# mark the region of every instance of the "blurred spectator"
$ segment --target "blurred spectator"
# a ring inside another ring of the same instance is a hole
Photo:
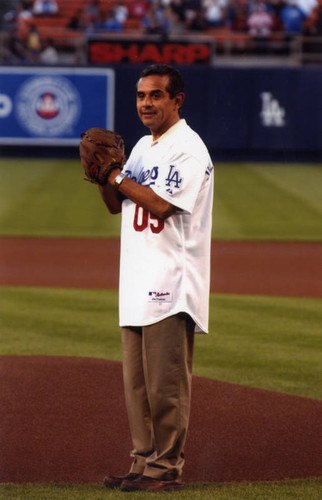
[[[227,5],[226,12],[226,26],[234,31],[248,31],[247,18],[248,20],[247,11],[247,7],[245,3],[241,3],[240,0],[230,0]]]
[[[5,12],[2,19],[6,28],[10,29],[12,27],[16,26],[19,30],[25,28],[28,24],[30,20],[33,16],[32,11],[32,0],[23,0],[21,1],[12,2],[8,5],[12,8]]]
[[[169,4],[169,6],[171,9],[176,15],[179,22],[184,23],[186,19],[186,7],[184,1],[185,0],[171,0]],[[197,11],[193,10],[194,14]]]
[[[279,31],[283,30],[283,23],[280,16],[281,11],[282,11],[286,4],[286,0],[268,0],[267,4],[266,2],[268,12],[272,13],[274,24],[273,29],[277,31]]]
[[[38,16],[46,16],[57,15],[58,13],[58,5],[56,1],[57,0],[35,0],[32,10],[33,15]]]
[[[203,7],[204,5],[205,13],[205,19],[208,27],[219,27],[223,25],[224,14],[223,10],[223,6],[221,0],[204,0]]]
[[[322,2],[316,10],[315,30],[315,33],[313,33],[317,36],[322,36]]]
[[[203,0],[179,0],[182,5],[181,7],[183,12],[183,15],[182,20],[188,23],[194,18],[196,12],[204,12]]]
[[[190,18],[187,23],[187,28],[192,31],[200,31],[198,32],[206,31],[207,27],[207,23],[204,14],[202,10],[196,10]]]
[[[157,34],[163,36],[167,36],[168,28],[168,20],[164,13],[164,9],[159,2],[154,2],[156,3],[151,3],[149,8],[146,14],[142,19],[142,25],[144,29],[145,34]]]
[[[77,10],[74,15],[70,20],[67,26],[69,28],[73,30],[77,30],[82,31],[80,30],[85,30],[84,14],[83,9],[77,9]]]
[[[49,65],[56,64],[60,61],[59,60],[58,52],[52,39],[49,39],[44,42],[43,46],[43,50],[41,52],[39,56],[39,62],[42,64]]]
[[[123,26],[123,23],[128,19],[129,15],[129,11],[127,7],[123,1],[121,0],[116,3],[113,8],[114,15],[116,20]]]
[[[307,36],[322,37],[322,1],[312,12],[307,21],[305,25],[304,34],[305,35]]]
[[[29,27],[29,31],[27,35],[26,42],[26,47],[29,61],[33,63],[34,63],[38,62],[40,53],[42,49],[42,43],[38,28],[35,24],[31,24]]]
[[[153,7],[149,9],[148,15],[143,20],[143,24],[145,28],[145,32],[148,34],[159,34],[163,39],[167,39],[168,37],[173,35],[177,36],[183,33],[185,29],[183,24],[177,13],[173,11],[170,5],[166,7],[159,2]]]
[[[101,31],[104,29],[103,26],[105,22],[107,14],[107,13],[103,11],[99,11],[98,15],[92,18],[85,18],[85,31],[89,33],[92,33]]]
[[[318,0],[296,0],[296,5],[303,11],[306,16],[309,16],[318,5]]]
[[[138,19],[142,19],[146,14],[149,8],[149,2],[145,0],[133,0],[129,3],[128,7],[129,11],[129,17],[131,18]]]
[[[164,18],[163,27],[164,25],[163,33],[163,37],[166,38],[170,36],[179,36],[185,33],[185,24],[180,18],[178,14],[172,10],[171,6],[168,6],[164,11]]]
[[[320,4],[314,12],[315,19],[314,24],[315,27],[314,32],[313,34],[316,36],[322,36],[322,3],[320,3]]]
[[[251,14],[260,2],[260,0],[245,0],[244,2],[246,10],[247,16]]]
[[[247,20],[247,13],[246,4],[239,1],[241,0],[229,0],[226,8],[225,25],[230,28],[234,31],[248,31]]]
[[[249,16],[247,22],[249,29],[249,33],[254,40],[268,40],[270,36],[272,30],[273,24],[273,19],[271,13],[267,12],[266,8],[264,4],[260,4],[255,7],[253,11]]]
[[[273,14],[277,16],[279,16],[279,15],[281,11],[285,6],[287,2],[286,0],[268,0],[266,3],[267,10]]]
[[[266,9],[265,4],[258,4],[250,14],[247,21],[250,34],[254,43],[253,52],[255,54],[269,54],[269,48],[268,43],[271,33],[274,22],[273,21],[273,17]]]
[[[286,34],[290,36],[302,33],[304,22],[307,16],[305,14],[297,5],[297,0],[289,0],[289,3],[284,7],[280,13],[280,17],[283,23],[283,27]]]
[[[84,5],[85,22],[88,23],[99,20],[101,11],[100,8],[100,0],[88,0]]]
[[[111,10],[110,10],[104,14],[103,15],[103,21],[101,25],[101,29],[105,31],[114,32],[118,32],[122,31],[123,27],[123,23],[116,17],[115,12],[112,8]]]
[[[4,54],[4,58],[6,62],[12,63],[16,63],[25,62],[26,58],[26,51],[24,45],[19,37],[17,27],[13,25],[5,37],[4,42],[4,47],[5,49]]]
[[[24,30],[28,25],[33,16],[31,9],[31,5],[29,1],[24,1],[20,3],[19,3],[17,7],[16,22],[17,25],[19,30]]]
[[[308,19],[305,24],[304,34],[305,38],[303,42],[303,49],[308,53],[317,54],[322,55],[322,1],[311,13]]]
[[[91,21],[86,24],[85,30],[88,34],[92,33],[107,32],[121,32],[123,28],[123,24],[118,20],[116,19],[115,14],[113,9],[106,11],[100,11],[99,17]]]
[[[2,19],[4,24],[7,29],[9,29],[15,25],[17,17],[17,8],[13,6],[15,5],[10,5],[11,9],[9,11],[5,11]]]

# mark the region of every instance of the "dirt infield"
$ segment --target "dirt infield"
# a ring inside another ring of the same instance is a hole
[[[129,451],[131,447],[122,393],[121,363],[83,358],[47,357],[8,357],[0,357],[2,387],[0,404],[1,430],[1,455],[2,459],[0,482],[27,482],[90,483],[100,482],[107,472],[126,473],[130,464]],[[191,421],[186,448],[186,463],[184,478],[186,482],[213,481],[274,480],[322,475],[321,453],[322,445],[322,401],[292,396],[194,377],[193,385]]]
[[[24,482],[93,483],[100,482],[106,473],[125,473],[130,465],[129,451],[131,447],[123,398],[121,364],[104,360],[62,357],[4,356],[0,358],[1,391],[0,396],[0,482]],[[322,401],[282,394],[194,377],[191,421],[186,448],[186,464],[184,475],[186,481],[208,481],[279,480],[322,475],[321,455],[322,449]],[[322,297],[322,243],[286,243],[216,242],[212,249],[213,270],[211,292],[226,293]],[[17,238],[0,238],[0,285],[100,288],[117,288],[119,244],[116,240]]]
[[[280,242],[250,242],[216,241],[212,247],[212,268],[211,291],[215,293],[225,293],[311,297],[322,297],[322,243]],[[5,237],[0,239],[0,285],[99,288],[117,289],[118,285],[119,255],[119,241],[111,239],[76,239],[26,238]]]

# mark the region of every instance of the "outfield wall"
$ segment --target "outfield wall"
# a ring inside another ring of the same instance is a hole
[[[232,153],[249,152],[264,154],[268,152],[305,153],[322,152],[322,69],[240,68],[181,67],[186,83],[186,101],[183,108],[182,114],[195,129],[201,134],[210,150]],[[116,70],[116,108],[115,127],[129,140],[133,141],[145,131],[131,111],[136,104],[133,89],[139,72],[131,68],[121,67]]]
[[[186,82],[186,101],[181,114],[201,135],[215,156],[237,159],[245,155],[263,158],[276,154],[286,157],[322,159],[322,68],[238,68],[198,66],[180,66]],[[135,85],[143,66],[126,64],[108,66],[108,83],[99,81],[99,71],[103,73],[107,68],[36,68],[0,68],[0,150],[4,153],[14,146],[15,152],[33,146],[35,154],[43,153],[58,154],[59,146],[69,147],[70,154],[76,153],[80,132],[90,126],[113,127],[124,136],[128,149],[132,147],[136,141],[146,130],[138,120],[135,108]],[[45,94],[47,100],[50,93],[55,112],[51,115],[47,113],[46,105],[39,111],[38,103]],[[31,79],[35,82],[37,95],[33,97]],[[41,84],[50,82],[48,91]],[[53,78],[64,78],[57,83]],[[66,113],[68,105],[71,109]]]

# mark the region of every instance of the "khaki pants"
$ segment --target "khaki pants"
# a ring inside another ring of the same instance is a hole
[[[132,455],[134,459],[130,472],[142,474],[155,478],[171,479],[181,476],[184,463],[184,456],[183,452],[189,420],[191,393],[192,366],[194,335],[194,321],[187,315],[182,313],[165,319],[155,324],[140,328],[132,327],[122,328],[123,366],[123,372],[126,404],[133,446]]]

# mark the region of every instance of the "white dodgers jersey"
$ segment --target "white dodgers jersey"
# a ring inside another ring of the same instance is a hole
[[[120,326],[144,326],[155,323],[171,315],[181,312],[187,312],[196,323],[196,332],[208,332],[210,272],[210,254],[213,190],[213,165],[206,147],[199,136],[186,124],[185,120],[180,120],[158,140],[153,143],[152,136],[145,136],[138,141],[123,169],[127,176],[139,183],[153,189],[157,195],[174,205],[178,210],[166,220],[162,220],[128,199],[123,200],[122,211],[120,280]]]

